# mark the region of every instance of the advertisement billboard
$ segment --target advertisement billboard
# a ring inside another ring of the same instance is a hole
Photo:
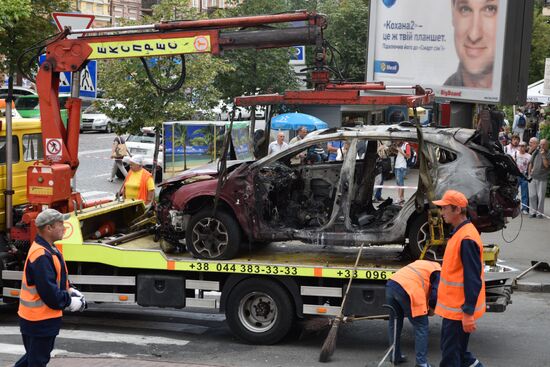
[[[511,33],[512,25],[518,27],[518,22],[507,26],[507,15],[513,10],[509,0],[372,0],[370,16],[367,79],[371,81],[382,81],[389,85],[420,85],[434,90],[436,96],[451,100],[493,103],[502,102],[501,91],[509,86],[503,84],[503,75],[509,75],[511,62],[506,61],[507,51],[505,46],[510,44],[507,33]],[[515,44],[517,54],[522,51],[520,47],[522,41],[521,37]]]

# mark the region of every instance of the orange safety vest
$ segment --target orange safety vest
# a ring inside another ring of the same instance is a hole
[[[148,179],[153,177],[152,176],[148,171],[143,168],[141,169],[142,173],[138,193],[138,198],[136,198],[145,202],[147,199],[148,194],[147,185]],[[134,171],[130,170],[125,180],[124,185],[126,185],[126,184],[129,179],[134,173]]]
[[[434,271],[441,271],[441,265],[436,262],[424,260],[418,260],[401,269],[391,276],[391,280],[400,284],[401,286],[410,297],[411,311],[412,317],[422,316],[428,314],[428,302],[430,290],[431,289],[430,278]]]
[[[58,257],[42,246],[34,242],[33,242],[30,248],[24,267],[20,296],[18,314],[22,318],[29,321],[40,321],[49,319],[62,317],[62,310],[55,310],[50,308],[43,302],[38,293],[35,285],[30,286],[27,282],[26,275],[27,263],[36,261],[41,256],[48,252],[51,254],[56,272],[56,281],[59,288],[60,286],[62,272],[67,270],[66,264],[62,267]],[[65,289],[69,289],[68,277]]]
[[[475,307],[473,316],[476,319],[480,318],[485,312],[486,308],[485,297],[485,287],[483,263],[483,248],[481,239],[478,231],[472,223],[466,223],[451,237],[447,243],[443,259],[443,263],[438,291],[438,298],[435,313],[444,318],[454,320],[463,320],[463,314],[462,307],[465,302],[464,285],[464,270],[461,258],[461,243],[463,239],[469,239],[474,241],[479,248],[480,256],[481,270],[480,274],[482,285]]]

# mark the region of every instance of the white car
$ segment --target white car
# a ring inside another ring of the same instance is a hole
[[[87,131],[101,131],[107,133],[112,133],[117,125],[123,126],[127,124],[128,120],[119,121],[115,119],[108,117],[105,113],[101,112],[95,104],[92,104],[84,110],[82,115],[80,128],[80,132]],[[114,108],[124,108],[124,106],[117,104]]]
[[[155,143],[155,134],[153,128],[142,128],[140,133],[135,135],[129,135],[126,139],[126,145],[130,154],[132,155],[141,155],[144,159],[144,168],[151,172],[152,172]],[[157,167],[155,181],[160,182],[162,181],[163,173],[163,162],[162,141],[159,147],[159,152],[157,156]],[[124,167],[128,170],[129,168],[129,156],[125,156],[123,160]],[[121,171],[117,171],[117,177],[124,178]]]

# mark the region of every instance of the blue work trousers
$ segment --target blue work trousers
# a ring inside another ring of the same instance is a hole
[[[54,347],[56,336],[36,337],[23,334],[22,337],[26,353],[15,363],[15,367],[40,367],[47,366],[50,359],[50,354]]]
[[[400,338],[403,326],[404,317],[406,316],[414,327],[415,339],[416,364],[420,366],[424,366],[428,364],[427,357],[428,346],[429,326],[429,321],[427,315],[420,316],[412,318],[411,314],[410,297],[406,297],[402,294],[397,292],[391,287],[386,287],[386,303],[394,308],[396,315],[390,315],[389,326],[389,343],[393,344],[394,326],[394,316],[397,321],[397,327],[395,348],[392,359],[399,359],[401,355]]]
[[[464,332],[461,320],[452,320],[443,318],[442,322],[441,337],[441,343],[442,359],[439,365],[441,367],[483,367],[482,363],[478,361],[472,353],[468,351],[468,343],[470,335],[469,333]]]

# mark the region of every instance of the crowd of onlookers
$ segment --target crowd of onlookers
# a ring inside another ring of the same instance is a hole
[[[518,109],[511,125],[505,123],[503,129],[499,135],[499,139],[504,148],[504,152],[512,157],[516,163],[520,171],[524,176],[519,179],[523,214],[528,214],[533,218],[544,218],[544,203],[550,171],[550,156],[548,140],[539,134],[545,125],[550,125],[550,115],[541,107],[533,104],[529,104],[523,108]]]

